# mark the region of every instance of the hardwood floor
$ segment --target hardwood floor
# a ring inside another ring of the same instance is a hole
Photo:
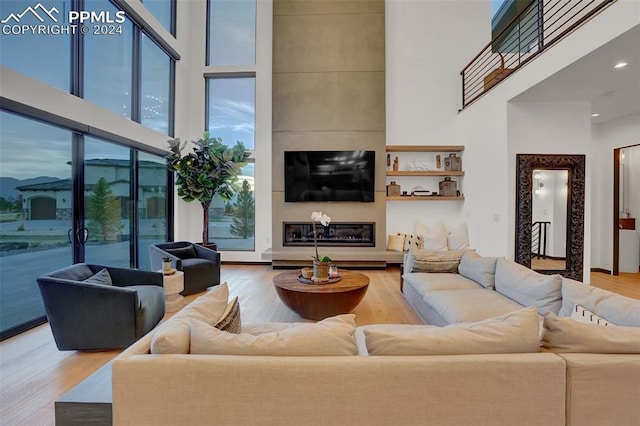
[[[55,425],[54,402],[85,378],[115,357],[120,351],[86,353],[71,351],[57,351],[49,326],[45,324],[20,335],[0,343],[0,422],[3,426],[14,425]],[[274,321],[285,322],[304,321],[280,302],[272,284],[272,277],[279,272],[266,265],[223,265],[221,278],[229,282],[230,297],[239,296],[243,324]],[[370,277],[369,289],[363,301],[354,311],[358,325],[377,323],[396,323],[421,324],[420,320],[407,304],[399,290],[399,268],[391,267],[385,270],[371,270],[361,271]],[[640,274],[621,274],[618,278],[601,273],[591,273],[592,285],[631,297],[640,299]],[[187,302],[195,299],[197,295],[186,297]]]

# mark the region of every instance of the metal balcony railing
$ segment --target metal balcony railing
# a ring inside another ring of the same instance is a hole
[[[462,107],[466,107],[512,73],[597,14],[616,0],[531,0],[518,15],[481,50],[461,72],[462,80]]]

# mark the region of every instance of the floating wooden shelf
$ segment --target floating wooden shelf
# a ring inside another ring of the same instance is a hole
[[[461,196],[457,197],[433,196],[396,196],[392,197],[386,197],[386,201],[463,201],[465,197]]]
[[[460,152],[464,151],[464,145],[398,145],[386,145],[386,152]]]
[[[386,174],[388,176],[464,176],[464,171],[443,171],[437,170],[439,171],[387,171]]]

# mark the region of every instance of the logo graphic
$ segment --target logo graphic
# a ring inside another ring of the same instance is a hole
[[[57,23],[58,20],[54,13],[58,15],[59,11],[56,7],[52,7],[49,11],[41,3],[37,3],[34,7],[29,6],[22,12],[18,14],[12,13],[3,20],[0,21],[3,24],[8,24],[12,19],[15,23],[19,23],[22,18],[29,13],[30,13],[37,19],[44,24],[45,20],[37,11],[49,17],[53,22]]]

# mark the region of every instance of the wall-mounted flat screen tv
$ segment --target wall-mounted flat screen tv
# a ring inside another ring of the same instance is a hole
[[[336,201],[374,202],[375,180],[375,151],[354,150],[354,151],[284,151],[285,181],[285,202]]]

